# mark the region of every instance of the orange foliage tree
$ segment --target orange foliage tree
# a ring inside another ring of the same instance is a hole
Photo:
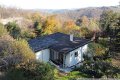
[[[43,34],[51,34],[59,30],[56,29],[59,29],[61,25],[60,24],[59,20],[57,20],[55,15],[51,16],[49,16],[43,24],[43,28],[42,26],[43,29],[42,30]]]

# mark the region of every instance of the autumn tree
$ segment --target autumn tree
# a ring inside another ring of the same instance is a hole
[[[112,58],[113,56],[116,60],[120,58],[120,53],[119,55],[120,49],[120,14],[116,19],[114,23],[114,26],[112,27],[110,27],[110,31],[109,36],[110,40],[109,38],[110,42],[109,47],[110,53],[112,56]]]
[[[62,29],[64,33],[69,33],[70,35],[70,33],[74,34],[76,30],[79,30],[79,27],[73,22],[75,21],[69,20],[65,22],[64,23]]]
[[[8,62],[9,65],[13,65],[25,62],[31,60],[35,59],[35,56],[31,49],[30,49],[28,44],[25,40],[21,40],[17,41],[12,38],[13,37],[7,36],[3,36],[5,37],[0,37],[0,57],[1,57]]]
[[[41,35],[42,23],[44,22],[43,18],[40,13],[41,12],[33,12],[35,13],[31,13],[28,15],[28,19],[32,20],[32,21],[34,25],[33,24],[34,30],[34,34],[35,32],[36,36],[40,36]]]
[[[40,12],[33,12],[35,13],[31,13],[28,15],[28,19],[32,20],[33,22],[38,21],[42,20],[41,19],[41,15]]]
[[[4,65],[4,70],[5,68],[6,67],[8,68],[5,70],[3,71],[5,71],[5,75],[3,76],[5,80],[54,80],[54,77],[53,70],[52,66],[46,63],[41,63],[43,62],[37,61],[35,59],[35,55],[29,47],[28,43],[26,42],[28,41],[22,40],[16,41],[16,40],[9,36],[10,37],[3,36],[5,37],[0,37],[0,56],[5,62],[6,60],[7,65],[5,66]]]
[[[89,25],[88,29],[93,32],[100,32],[99,24],[97,20],[92,18],[91,20],[90,18]]]
[[[90,39],[93,35],[91,31],[87,28],[85,27],[81,27],[80,30],[80,36],[85,38],[89,38]]]
[[[58,28],[60,25],[59,21],[56,19],[55,15],[51,15],[53,16],[49,16],[44,23],[43,26],[42,30],[43,34],[50,34],[55,32],[56,28]]]
[[[33,32],[35,31],[27,30],[23,32],[22,31],[21,38],[24,39],[28,40],[36,37],[36,34]]]
[[[89,26],[89,18],[88,20],[87,16],[83,16],[82,19],[82,21],[81,26],[84,27],[88,28]]]
[[[100,17],[100,26],[102,31],[107,31],[105,32],[109,33],[111,27],[112,29],[115,25],[116,19],[118,15],[119,14],[112,12],[114,11],[104,11]]]
[[[119,60],[120,56],[120,53],[119,55],[120,49],[120,14],[112,11],[105,11],[107,12],[103,12],[103,14],[101,16],[100,20],[100,24],[102,31],[104,34],[104,36],[101,36],[107,38],[109,44],[107,44],[107,48],[109,49],[108,52],[109,56],[117,62],[119,62],[118,58]],[[117,66],[119,66],[119,63],[116,63],[118,64],[114,64]]]
[[[35,59],[35,56],[33,52],[29,47],[29,45],[26,40],[17,40],[19,41],[15,41],[13,44],[13,49],[17,51],[13,53],[17,53],[16,54],[21,56],[23,61],[25,61]]]

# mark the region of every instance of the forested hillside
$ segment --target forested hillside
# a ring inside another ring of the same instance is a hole
[[[27,11],[21,9],[13,8],[11,6],[11,8],[0,6],[0,18],[4,18],[15,17],[23,16],[28,13],[27,12]]]
[[[103,11],[107,11],[112,10],[115,12],[120,12],[120,7],[116,6],[106,7],[91,7],[79,9],[75,9],[69,10],[70,9],[66,10],[68,9],[54,10],[49,9],[51,10],[44,10],[40,9],[42,10],[35,9],[37,10],[32,9],[34,10],[25,10],[21,9],[17,8],[19,9],[13,7],[9,8],[8,7],[0,6],[0,17],[3,18],[13,17],[20,16],[24,16],[30,13],[35,12],[39,12],[43,15],[49,15],[53,14],[58,16],[60,18],[67,19],[71,19],[75,20],[81,18],[83,16],[87,16],[89,18],[95,18],[99,19],[101,14],[102,14]]]
[[[83,16],[87,16],[89,18],[94,18],[99,19],[101,14],[102,14],[103,11],[107,11],[112,10],[115,12],[120,12],[120,7],[114,6],[110,7],[92,7],[80,9],[70,10],[64,10],[62,11],[63,10],[59,11],[52,12],[58,14],[58,16],[66,18],[75,20],[81,18]]]
[[[32,13],[36,12],[40,12],[42,16],[43,15],[47,15],[47,13],[42,13],[41,11],[33,10],[29,10],[25,9],[27,10],[18,8],[15,7],[12,7],[0,6],[0,19],[3,19],[11,17],[25,17]]]

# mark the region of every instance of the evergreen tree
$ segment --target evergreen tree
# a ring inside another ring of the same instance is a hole
[[[15,23],[17,22],[9,22],[9,23],[5,25],[7,29],[7,30],[13,38],[17,39],[21,37],[21,30],[18,25],[18,24]]]
[[[42,26],[37,20],[34,24],[34,27],[36,35],[39,36],[43,33],[41,33],[42,29]]]

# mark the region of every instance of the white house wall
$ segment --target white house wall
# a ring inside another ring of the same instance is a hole
[[[50,50],[49,49],[45,49],[43,50],[42,50],[38,52],[35,53],[36,57],[36,59],[44,62],[48,62],[50,57]]]
[[[65,63],[65,67],[70,67],[77,64],[78,63],[82,61],[83,61],[83,53],[86,52],[87,48],[87,45],[84,45],[84,46],[74,50],[75,51],[72,51],[66,55]],[[77,52],[78,50],[78,55],[79,56],[75,57],[75,52]]]
[[[83,46],[70,52],[71,53],[66,54],[65,61],[64,60],[65,64],[65,67],[70,67],[74,65],[75,65],[83,60],[83,55],[87,50],[88,45],[87,44]],[[36,57],[36,59],[44,62],[48,62],[50,58],[50,50],[49,49],[45,49],[43,50],[42,50],[38,52],[35,53]],[[78,50],[78,55],[79,56],[75,57],[75,52],[77,52]]]
[[[86,53],[88,48],[88,44],[84,45],[82,48],[82,52],[85,54]]]

